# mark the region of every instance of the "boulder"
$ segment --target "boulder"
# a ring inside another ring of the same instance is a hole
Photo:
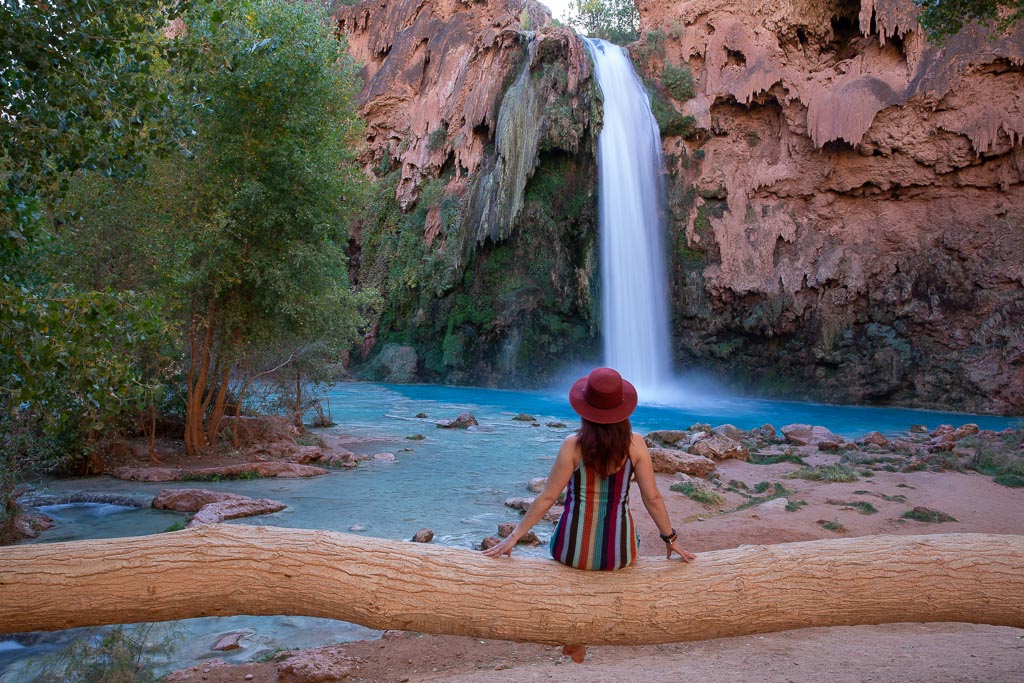
[[[514,421],[531,422],[536,421],[536,417],[532,415],[520,413],[516,415],[516,416],[512,418]]]
[[[372,460],[379,462],[393,462],[396,460],[396,456],[394,454],[387,452],[383,452],[372,455]]]
[[[952,434],[955,430],[953,426],[949,424],[940,424],[931,432],[931,436],[933,437],[944,436],[942,435]]]
[[[561,517],[565,507],[561,505],[553,505],[545,514],[541,519],[557,524]]]
[[[719,434],[712,434],[693,443],[687,450],[689,454],[706,457],[715,460],[736,459],[745,461],[749,459],[749,451],[746,445],[729,437]]]
[[[534,546],[541,545],[542,541],[538,537],[535,532],[529,531],[521,538],[517,541],[517,545],[527,545]]]
[[[882,433],[875,431],[873,431],[868,433],[858,440],[857,443],[864,444],[869,444],[881,447],[885,447],[889,445],[889,440]]]
[[[248,498],[237,494],[194,488],[184,488],[182,489],[164,489],[158,492],[152,502],[152,508],[182,512],[197,512],[203,507],[208,504],[230,500],[242,500]]]
[[[743,437],[739,429],[731,424],[725,424],[714,427],[712,431],[717,434],[727,437],[735,441],[742,441]]]
[[[460,413],[455,419],[440,420],[436,422],[437,427],[451,429],[464,429],[473,426],[477,426],[478,422],[474,415],[468,412]]]
[[[556,421],[546,422],[546,427],[557,429],[562,429],[567,428],[567,424],[562,422]]]
[[[813,426],[805,424],[790,424],[782,427],[781,430],[787,442],[794,445],[801,446],[817,446],[819,442],[824,441],[838,443],[842,443],[842,438],[836,435],[826,428],[822,426]]]
[[[980,430],[978,425],[973,423],[967,423],[955,429],[952,435],[955,440],[959,440],[966,437],[979,434]]]
[[[434,537],[434,532],[428,528],[421,528],[415,533],[411,539],[412,542],[423,543],[428,543],[432,541]]]
[[[240,496],[236,498],[214,502],[205,505],[195,513],[187,525],[188,529],[205,524],[218,523],[226,520],[272,513],[284,510],[287,506],[280,502],[265,498],[257,499]]]
[[[504,501],[504,505],[511,508],[526,511],[531,506],[535,499],[532,497],[512,497],[514,498],[509,498]]]
[[[909,432],[913,434],[920,433],[928,433],[928,429],[926,425],[915,424],[910,426]]]
[[[496,536],[488,536],[483,539],[480,545],[480,550],[486,550],[491,548],[501,543],[502,539]]]
[[[767,423],[760,426],[756,431],[761,437],[770,440],[778,439],[776,430],[773,425]]]
[[[531,479],[527,486],[527,490],[528,490],[534,493],[538,493],[542,491],[546,483],[546,478],[541,477],[537,478]]]
[[[343,680],[349,677],[357,661],[345,655],[341,649],[334,645],[306,650],[301,650],[290,653],[277,665],[278,683],[323,683]]]
[[[41,532],[53,527],[55,523],[53,519],[42,513],[28,512],[23,512],[16,515],[13,524],[16,537],[21,538],[37,538]]]
[[[709,458],[679,450],[663,448],[651,448],[650,452],[655,472],[673,474],[678,472],[700,477],[705,476],[715,470],[715,462]]]
[[[218,651],[225,651],[239,649],[241,648],[240,642],[241,638],[251,635],[250,631],[235,631],[221,635],[211,647],[211,650]]]
[[[358,463],[351,452],[335,450],[324,454],[320,461],[320,464],[335,467],[342,467],[349,468],[356,467]]]
[[[786,508],[789,503],[788,499],[784,497],[779,497],[760,504],[754,508],[757,513],[762,514],[770,514],[782,512],[786,512]]]
[[[517,525],[512,522],[503,522],[498,525],[498,533],[499,537],[504,538],[509,536],[514,530]]]
[[[649,447],[669,446],[673,446],[684,440],[689,439],[689,433],[681,430],[657,430],[645,434],[645,440]]]

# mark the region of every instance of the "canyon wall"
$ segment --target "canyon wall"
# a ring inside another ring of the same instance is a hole
[[[707,368],[744,386],[775,395],[849,402],[876,402],[1022,414],[1024,402],[1024,29],[997,39],[971,26],[941,48],[928,45],[917,24],[912,0],[756,2],[752,0],[639,0],[645,38],[632,47],[635,61],[687,119],[682,134],[663,137],[671,195],[675,329],[680,362]],[[692,86],[671,100],[679,71],[692,73]]]
[[[596,244],[596,168],[594,151],[601,110],[590,63],[573,31],[552,25],[549,10],[531,0],[365,0],[355,5],[338,7],[334,16],[351,52],[364,66],[361,112],[367,124],[362,160],[378,191],[373,207],[351,237],[349,270],[356,284],[380,289],[387,306],[356,359],[370,358],[362,373],[384,381],[422,380],[509,386],[538,386],[564,363],[597,355]]]
[[[643,35],[629,50],[646,81],[663,136],[669,192],[674,347],[679,368],[701,368],[749,391],[783,397],[1024,413],[1024,31],[994,39],[971,26],[941,49],[928,45],[917,27],[912,0],[792,0],[775,4],[744,0],[639,0]],[[394,380],[393,366],[412,368],[419,379],[515,386],[543,384],[560,365],[599,358],[594,151],[601,103],[581,41],[535,2],[522,0],[365,0],[334,15],[353,55],[363,63],[362,113],[368,124],[362,161],[377,181],[376,203],[351,240],[352,278],[381,289],[389,303],[363,349],[370,377]]]

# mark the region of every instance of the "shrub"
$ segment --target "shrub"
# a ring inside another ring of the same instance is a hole
[[[807,501],[801,500],[792,500],[788,502],[784,509],[788,512],[794,512],[800,509],[800,508],[808,505]]]
[[[848,530],[843,524],[839,522],[837,518],[833,518],[832,520],[818,520],[817,523],[827,530],[837,533],[846,533]]]
[[[440,126],[429,133],[427,146],[429,151],[434,152],[441,150],[447,142],[448,132],[447,128],[444,126]]]
[[[674,99],[680,102],[684,102],[694,97],[695,93],[694,82],[692,73],[686,64],[677,66],[666,62],[662,72],[662,83],[666,91]]]
[[[878,512],[874,505],[866,501],[842,501],[830,499],[826,500],[827,504],[854,508],[860,513],[866,515],[874,514]]]
[[[706,505],[718,505],[724,502],[724,497],[718,493],[697,485],[691,482],[678,482],[670,486],[671,490],[685,495],[691,499]]]
[[[928,523],[932,523],[953,522],[958,521],[953,517],[943,512],[922,506],[918,506],[903,513],[902,518],[915,520]]]
[[[815,481],[821,481],[831,483],[848,482],[852,482],[858,479],[857,473],[851,469],[842,465],[824,465],[820,466],[812,467],[805,466],[800,469],[785,475],[789,478],[796,478]]]

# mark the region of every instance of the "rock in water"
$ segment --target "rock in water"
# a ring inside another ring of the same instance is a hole
[[[506,538],[515,530],[516,524],[512,522],[505,522],[498,525],[498,535],[502,538]]]
[[[434,537],[434,532],[428,528],[422,528],[416,532],[411,539],[412,542],[423,543],[428,543],[432,541]]]
[[[502,539],[496,536],[488,536],[481,541],[480,547],[483,551],[491,548],[501,543]]]
[[[514,421],[531,422],[536,421],[536,418],[532,415],[521,413],[516,415],[516,416],[512,418]]]
[[[228,633],[219,637],[217,641],[212,645],[211,650],[218,651],[227,651],[241,648],[240,639],[251,634],[247,631],[237,631]]]
[[[436,423],[439,428],[457,429],[455,428],[464,429],[473,426],[477,426],[478,422],[474,415],[468,412],[460,413],[454,420],[440,420]]]

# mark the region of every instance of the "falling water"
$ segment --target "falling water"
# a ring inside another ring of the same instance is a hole
[[[646,92],[623,48],[604,41],[587,39],[587,44],[594,60],[597,79],[603,94],[604,114],[598,145],[600,242],[602,279],[602,308],[605,363],[636,384],[647,398],[661,393],[671,382],[667,293],[663,248],[665,207],[660,135]]]

